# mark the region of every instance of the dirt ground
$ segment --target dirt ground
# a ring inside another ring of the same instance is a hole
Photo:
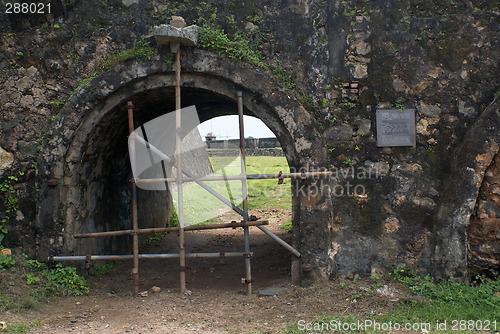
[[[28,333],[243,333],[277,333],[287,326],[302,320],[309,322],[326,315],[348,316],[353,315],[365,318],[389,311],[395,307],[401,295],[375,293],[368,295],[365,291],[375,281],[342,279],[325,282],[306,288],[295,286],[290,283],[290,270],[291,254],[255,227],[251,227],[252,270],[254,295],[248,296],[243,293],[245,288],[241,281],[244,276],[244,260],[239,258],[227,258],[224,265],[217,259],[187,259],[187,286],[192,295],[180,295],[179,282],[178,260],[144,260],[140,262],[141,291],[147,291],[147,297],[133,297],[133,283],[131,275],[131,260],[114,266],[111,272],[103,276],[92,276],[88,278],[91,288],[88,296],[56,298],[38,306],[33,310],[18,313],[6,312],[0,318],[8,324],[41,322],[39,326],[30,329]],[[186,232],[186,242],[187,252],[243,251],[243,229],[224,229],[190,232]],[[269,229],[291,244],[291,233],[278,228],[290,218],[289,214],[277,209],[264,212],[255,211],[250,213],[270,221]],[[157,244],[146,247],[140,253],[159,253],[176,252],[178,239],[175,233],[168,234]],[[277,296],[261,296],[258,291],[269,288],[283,288]],[[386,291],[402,290],[401,285],[380,279],[379,284],[388,284]]]

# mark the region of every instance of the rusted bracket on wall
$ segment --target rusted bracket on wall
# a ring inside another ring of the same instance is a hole
[[[91,258],[91,255],[87,255],[86,257],[85,264],[85,268],[88,272],[89,271],[91,270],[93,266]]]
[[[55,268],[55,263],[54,256],[56,256],[56,252],[54,249],[49,252],[49,257],[47,265],[49,269],[51,269]]]
[[[281,175],[283,175],[283,171],[280,170],[279,174],[278,175],[278,184],[283,184],[284,180],[283,176]]]

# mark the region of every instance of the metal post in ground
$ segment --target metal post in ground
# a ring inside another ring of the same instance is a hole
[[[137,186],[133,180],[131,185],[132,195],[132,221],[133,253],[133,267],[132,271],[134,283],[134,293],[136,296],[139,292],[139,244],[138,239],[139,237],[137,232],[138,228],[137,203]],[[128,100],[127,107],[128,115],[129,135],[132,135],[134,130],[133,111],[134,106],[132,102]],[[135,149],[133,142],[131,146],[130,152],[132,159],[134,159]]]
[[[239,126],[240,145],[241,155],[241,172],[242,194],[243,201],[242,203],[244,216],[243,214],[244,222],[249,221],[247,195],[248,193],[246,175],[246,166],[245,143],[244,132],[243,109],[242,92],[238,90],[237,95],[238,106]],[[251,267],[250,250],[249,227],[245,225],[244,229],[245,249],[246,256],[245,259],[245,268],[246,276],[245,280],[247,296],[252,294],[252,284]]]
[[[175,56],[175,66],[176,84],[175,88],[176,126],[176,170],[178,197],[178,208],[179,232],[180,277],[180,292],[183,294],[186,290],[186,272],[185,249],[184,217],[183,204],[182,166],[181,151],[182,130],[181,129],[181,102],[180,79],[180,43],[171,43],[172,49],[176,51]]]

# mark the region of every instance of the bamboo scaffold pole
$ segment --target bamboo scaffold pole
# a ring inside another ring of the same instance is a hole
[[[242,198],[242,204],[244,217],[244,221],[249,221],[248,210],[248,202],[247,198],[248,192],[247,186],[246,169],[246,162],[245,145],[244,130],[243,109],[242,92],[238,90],[237,95],[238,110],[239,126],[240,148],[241,154],[241,170]],[[246,276],[245,280],[247,295],[252,295],[252,285],[251,264],[251,260],[249,256],[245,258],[245,270]],[[244,230],[245,253],[250,254],[250,250],[249,227],[245,225]]]
[[[182,132],[181,115],[181,104],[180,73],[181,69],[180,64],[180,42],[177,46],[175,57],[175,75],[176,79],[175,86],[175,105],[176,109],[175,113],[176,119],[176,150],[177,154],[176,159],[176,169],[178,197],[178,216],[180,228],[179,231],[179,249],[180,259],[179,263],[180,267],[180,291],[183,295],[186,291],[186,275],[185,248],[184,219],[183,198],[182,172],[181,137]]]
[[[137,234],[138,226],[137,203],[137,186],[133,180],[131,184],[132,198],[132,221],[133,253],[133,267],[132,271],[134,283],[134,293],[136,296],[139,292],[139,255],[138,257],[139,252],[138,233]],[[129,132],[131,136],[134,130],[133,111],[133,104],[130,100],[127,104],[128,118]],[[130,154],[133,160],[135,157],[135,146],[136,145],[132,144]]]
[[[246,180],[272,179],[302,179],[311,178],[330,177],[336,173],[329,171],[320,171],[318,172],[306,172],[284,173],[262,174],[246,174]],[[183,177],[181,182],[202,182],[234,180],[241,180],[245,178],[240,175],[228,175],[224,176],[214,175],[208,175],[210,176],[192,177]],[[136,181],[137,184],[150,184],[168,182],[172,182],[176,181],[176,178],[152,178],[142,179],[138,178]]]
[[[47,259],[50,261],[55,261],[59,262],[66,261],[99,261],[103,260],[107,261],[120,260],[132,260],[134,256],[132,255],[90,255],[86,256],[51,256]],[[191,253],[185,254],[185,258],[215,258],[238,257],[244,257],[248,255],[243,252],[214,252],[212,253]],[[140,254],[138,255],[140,259],[175,259],[180,257],[180,254],[176,253],[169,253],[165,254]]]
[[[232,228],[236,228],[248,226],[257,226],[268,225],[268,221],[246,221],[238,222],[234,221],[230,223],[203,225],[184,226],[184,231],[205,230],[211,229]],[[74,238],[78,239],[87,238],[91,238],[108,237],[115,236],[132,235],[134,232],[134,230],[122,230],[118,231],[114,231],[98,232],[82,234],[75,234]],[[136,234],[150,234],[155,233],[176,232],[180,230],[180,227],[165,227],[163,228],[156,228],[138,229]]]

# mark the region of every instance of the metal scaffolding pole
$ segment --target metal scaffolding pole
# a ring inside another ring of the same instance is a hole
[[[119,260],[130,260],[134,258],[134,255],[90,255],[86,256],[53,256],[49,257],[48,261],[55,261],[59,262],[66,261],[100,261],[104,260],[108,261]],[[185,257],[190,258],[215,258],[238,257],[244,257],[248,254],[241,252],[214,252],[212,253],[191,253],[185,254]],[[173,259],[181,257],[178,253],[168,253],[166,254],[140,254],[138,255],[140,259]]]
[[[325,171],[321,172],[307,172],[285,173],[263,174],[246,174],[246,178],[240,175],[227,175],[225,176],[213,175],[197,177],[183,177],[182,180],[183,183],[192,182],[199,182],[222,181],[242,180],[245,178],[248,180],[269,179],[284,179],[288,178],[293,179],[300,179],[326,177],[331,177],[335,173],[330,171]],[[136,182],[138,184],[150,184],[168,182],[173,182],[177,180],[176,178],[149,178],[147,179],[137,179]]]
[[[157,233],[172,232],[179,231],[181,227],[165,227],[161,228],[152,228],[133,230],[108,231],[104,232],[99,232],[80,234],[75,234],[74,239],[107,237],[116,236],[131,235],[136,232],[138,234],[146,234]],[[255,226],[268,225],[268,221],[246,221],[238,222],[234,221],[230,223],[203,225],[184,226],[184,231],[205,230],[212,229],[231,228],[235,228],[249,226]]]
[[[246,177],[246,166],[245,145],[244,130],[243,109],[242,92],[238,90],[237,94],[239,125],[240,146],[241,154],[241,172],[242,194],[243,201],[242,203],[243,209],[243,213],[244,221],[249,221],[248,210],[248,204],[247,197],[248,193]],[[251,260],[249,256],[245,258],[245,268],[246,276],[245,280],[247,295],[251,295],[252,293]],[[248,226],[245,226],[244,229],[245,249],[245,253],[250,254],[250,247],[249,230]]]
[[[134,283],[134,294],[138,295],[139,291],[139,257],[138,255],[139,251],[138,232],[137,234],[138,227],[137,204],[137,186],[133,180],[131,185],[132,195],[132,231],[133,241],[133,267],[132,271]],[[129,131],[129,135],[133,134],[134,129],[133,112],[133,104],[130,100],[127,104],[128,118]],[[130,150],[131,157],[134,158],[135,152],[135,145],[132,143]]]
[[[183,197],[182,173],[181,136],[182,132],[181,123],[181,101],[180,78],[180,73],[181,69],[180,64],[180,43],[178,43],[175,58],[175,72],[176,80],[175,85],[176,127],[176,150],[177,154],[176,159],[176,169],[178,197],[178,216],[180,228],[179,231],[179,235],[180,273],[180,292],[183,294],[186,290],[186,275],[185,246],[184,220]]]

